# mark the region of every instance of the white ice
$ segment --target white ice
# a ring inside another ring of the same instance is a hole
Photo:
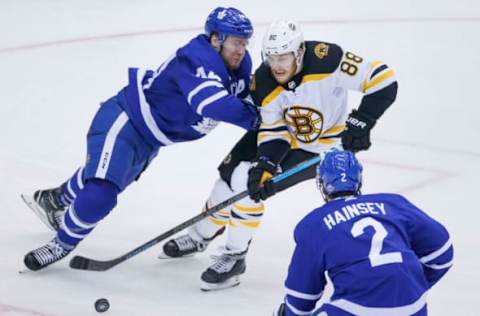
[[[85,134],[99,103],[117,92],[127,82],[126,69],[130,66],[156,67],[177,48],[201,31],[206,14],[217,5],[235,5],[250,16],[257,27],[252,49],[255,66],[260,63],[259,44],[268,22],[278,18],[290,18],[303,22],[306,38],[334,42],[367,58],[380,58],[394,68],[400,85],[398,99],[374,128],[372,150],[359,155],[365,166],[365,192],[397,192],[405,195],[449,228],[455,248],[455,264],[449,273],[428,294],[431,315],[477,315],[480,277],[479,189],[480,171],[480,105],[478,101],[480,65],[480,3],[474,0],[440,1],[255,1],[219,2],[213,1],[107,0],[103,1],[1,0],[0,6],[0,178],[2,183],[0,191],[2,222],[0,233],[0,315],[94,315],[93,302],[100,297],[108,298],[111,304],[110,315],[268,315],[283,298],[283,283],[293,247],[292,229],[308,211],[323,203],[311,180],[269,200],[263,223],[251,246],[247,271],[239,287],[213,293],[202,293],[199,289],[200,274],[210,263],[209,256],[221,242],[216,242],[205,254],[179,261],[159,261],[156,257],[161,247],[149,250],[107,272],[97,273],[71,270],[66,259],[40,272],[18,275],[24,254],[51,239],[52,235],[21,201],[19,194],[58,185],[83,163],[85,154]],[[243,132],[237,128],[223,124],[203,140],[165,148],[139,182],[132,185],[119,199],[118,206],[74,252],[103,260],[118,256],[198,213],[216,177],[216,166]],[[351,106],[358,105],[359,95],[352,94]]]

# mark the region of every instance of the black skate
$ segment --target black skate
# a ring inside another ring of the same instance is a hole
[[[41,220],[47,227],[56,232],[60,227],[66,207],[60,200],[61,191],[61,187],[58,188],[45,190],[37,190],[34,194],[33,198],[30,196],[23,194],[21,196],[24,201],[29,207]]]
[[[235,254],[227,253],[213,257],[215,261],[201,276],[202,281],[201,288],[202,291],[206,291],[219,290],[240,285],[240,280],[239,276],[246,272],[246,266],[245,259],[246,251],[244,252]]]
[[[163,245],[163,253],[160,254],[158,258],[162,259],[171,258],[178,258],[192,255],[199,252],[203,252],[207,247],[210,242],[225,231],[225,226],[217,231],[213,237],[206,239],[201,240],[203,241],[198,241],[194,239],[189,235],[183,235],[177,238],[173,238]]]
[[[24,256],[24,262],[27,268],[33,271],[39,270],[53,263],[58,261],[68,255],[72,250],[65,249],[55,238],[44,246],[31,251]]]

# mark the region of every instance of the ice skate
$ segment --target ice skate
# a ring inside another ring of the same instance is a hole
[[[33,197],[25,194],[20,195],[27,205],[40,219],[48,228],[54,231],[58,230],[61,224],[66,207],[63,203],[60,202],[59,198],[61,194],[61,188],[57,188],[53,189],[43,190],[38,190],[34,193]]]
[[[37,271],[47,266],[60,260],[69,254],[71,251],[62,246],[55,237],[54,239],[44,246],[33,250],[26,254],[24,258],[24,263],[27,268],[33,271]]]
[[[201,279],[202,280],[201,287],[201,291],[208,291],[219,290],[236,286],[240,284],[240,275],[246,272],[245,256],[247,252],[237,253],[238,254],[226,253],[219,256],[212,256],[215,262],[202,274]]]
[[[181,236],[177,238],[173,238],[163,245],[162,252],[158,257],[160,259],[179,258],[193,256],[195,253],[204,252],[210,242],[225,231],[225,227],[223,227],[217,231],[213,237],[206,239],[202,239],[202,241],[198,241],[194,239],[188,234]]]

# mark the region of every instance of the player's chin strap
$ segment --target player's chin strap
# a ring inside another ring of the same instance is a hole
[[[70,262],[70,267],[74,269],[93,271],[105,271],[127,260],[148,249],[162,241],[181,231],[210,216],[247,196],[248,196],[248,191],[246,190],[212,207],[167,231],[160,235],[130,251],[114,259],[103,261],[92,259],[81,256],[74,256]],[[282,181],[310,167],[319,163],[322,159],[320,155],[305,161],[282,173],[272,178],[271,180],[274,184]]]

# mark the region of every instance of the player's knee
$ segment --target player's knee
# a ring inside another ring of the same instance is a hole
[[[119,191],[118,187],[111,182],[99,179],[91,179],[85,183],[84,187],[77,196],[74,203],[74,207],[79,217],[86,222],[91,223],[95,223],[107,215],[116,205]]]
[[[228,185],[224,180],[220,178],[215,183],[212,191],[210,195],[210,201],[214,204],[216,204],[222,202],[232,196],[233,192]]]
[[[237,166],[233,172],[231,180],[231,187],[234,192],[240,192],[246,190],[247,186],[248,175],[248,171],[252,163],[244,161]]]

